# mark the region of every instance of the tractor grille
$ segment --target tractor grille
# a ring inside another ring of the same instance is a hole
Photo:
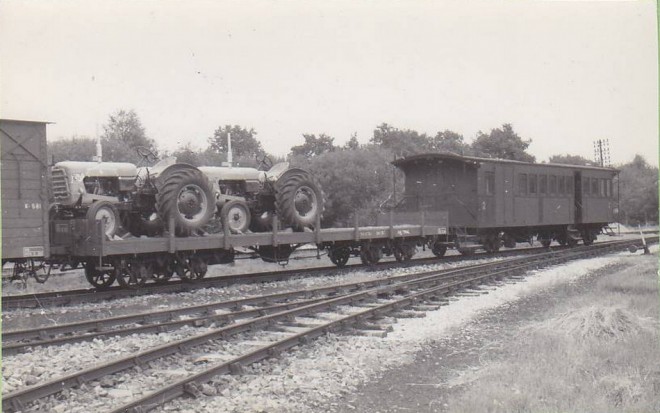
[[[63,201],[69,199],[69,190],[67,178],[64,170],[59,168],[53,168],[51,172],[51,180],[52,186],[53,196],[56,201]]]

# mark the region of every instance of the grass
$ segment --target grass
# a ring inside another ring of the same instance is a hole
[[[557,307],[557,311],[543,320],[532,323],[522,328],[515,342],[508,345],[509,350],[504,358],[474,372],[465,391],[449,403],[449,411],[461,412],[660,412],[660,362],[659,303],[657,269],[657,257],[635,257],[628,269],[601,277],[594,284],[594,288],[586,294],[568,299]]]

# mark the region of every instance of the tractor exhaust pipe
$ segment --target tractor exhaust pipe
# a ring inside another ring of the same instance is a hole
[[[231,134],[232,133],[228,132],[227,142],[228,146],[227,161],[229,167],[231,168],[233,163],[233,157],[231,141]]]

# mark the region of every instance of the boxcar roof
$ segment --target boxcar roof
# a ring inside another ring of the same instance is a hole
[[[598,170],[602,171],[619,172],[614,168],[609,168],[594,166],[574,165],[550,163],[532,163],[520,161],[494,158],[486,158],[460,155],[450,152],[439,152],[437,153],[430,153],[414,155],[409,156],[393,161],[392,164],[398,167],[404,167],[419,161],[424,161],[443,160],[448,159],[475,165],[483,163],[501,163],[536,166],[546,166],[564,168],[577,169]]]
[[[0,122],[6,122],[25,123],[31,123],[48,124],[52,124],[55,122],[43,121],[24,120],[14,119],[10,119],[0,118]]]

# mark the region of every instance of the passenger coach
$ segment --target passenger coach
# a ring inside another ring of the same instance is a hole
[[[508,160],[462,156],[451,153],[434,153],[411,156],[392,162],[405,173],[405,187],[404,198],[394,210],[401,212],[426,211],[431,213],[435,211],[448,211],[449,229],[444,247],[437,246],[441,254],[447,246],[454,246],[464,253],[470,253],[477,247],[482,247],[489,251],[497,251],[502,243],[508,247],[514,246],[516,241],[528,241],[535,236],[546,247],[554,240],[561,244],[575,245],[580,239],[586,244],[592,244],[599,232],[612,221],[617,204],[613,188],[613,179],[619,171],[611,168],[555,164],[539,164]]]

